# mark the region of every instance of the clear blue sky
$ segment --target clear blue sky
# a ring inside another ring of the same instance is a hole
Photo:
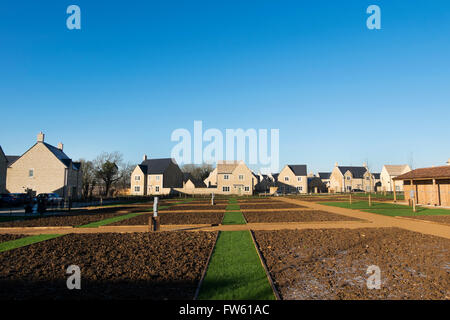
[[[330,171],[336,161],[343,165],[360,165],[366,160],[376,172],[386,163],[409,163],[412,155],[415,167],[443,165],[450,155],[450,2],[445,0],[419,1],[273,1],[197,0],[181,1],[44,1],[1,1],[0,6],[0,143],[6,154],[21,154],[33,144],[37,133],[42,130],[51,145],[62,141],[69,157],[91,159],[102,151],[122,151],[126,160],[137,163],[145,152],[151,157],[168,157],[175,143],[170,141],[171,132],[179,127],[193,130],[193,120],[202,120],[204,128],[280,129],[280,164],[308,164],[308,171]],[[382,12],[382,30],[367,30],[365,9],[372,4],[380,5]],[[82,30],[66,29],[66,9],[71,3],[81,7]]]

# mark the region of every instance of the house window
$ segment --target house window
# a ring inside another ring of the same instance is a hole
[[[302,177],[297,177],[299,183],[300,182],[302,181]]]
[[[347,180],[350,180],[351,179],[350,176],[347,176]]]
[[[29,169],[29,177],[34,177],[34,169]]]
[[[135,176],[135,181],[140,181],[140,176]]]
[[[160,187],[159,186],[155,186],[155,192],[159,192],[160,191]]]
[[[230,191],[230,187],[228,186],[223,186],[223,190],[222,188],[223,192],[229,192]]]
[[[227,174],[224,175],[224,180],[229,180],[229,175]]]
[[[160,176],[156,176],[156,181],[159,181],[160,180]]]
[[[289,177],[284,177],[284,181],[289,181]]]
[[[239,180],[244,180],[244,175],[239,175]]]
[[[297,191],[302,191],[303,189],[303,187],[301,186],[299,187],[297,187]]]
[[[245,192],[249,192],[250,190],[251,189],[247,186],[245,186],[244,189]]]
[[[135,189],[134,187],[135,192],[140,192],[140,186],[135,186]]]

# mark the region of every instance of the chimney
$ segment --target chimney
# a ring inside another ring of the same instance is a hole
[[[367,168],[367,163],[365,161],[363,164],[363,167]]]
[[[45,136],[46,135],[42,133],[42,130],[37,136],[37,142],[44,142]]]
[[[447,162],[447,166],[448,164],[450,167],[450,157]]]
[[[63,143],[61,142],[59,142],[57,146],[58,149],[62,151],[63,151]]]
[[[148,155],[144,154],[143,159],[143,161],[146,161],[147,160],[147,156]]]
[[[335,162],[335,167],[339,166],[338,165],[338,162]]]

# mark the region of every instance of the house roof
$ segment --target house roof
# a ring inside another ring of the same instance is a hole
[[[2,148],[1,147],[0,145],[0,155],[3,155],[7,161],[8,161],[5,154],[4,153]]]
[[[450,165],[445,166],[433,167],[415,169],[399,176],[395,177],[394,180],[422,179],[443,178],[450,178]]]
[[[330,179],[331,173],[332,172],[319,172],[318,174],[320,179]]]
[[[9,166],[14,163],[14,162],[20,158],[20,156],[12,155],[6,155],[6,158],[8,162],[8,166]]]
[[[231,174],[240,163],[239,161],[219,161],[217,165],[217,173],[220,174]]]
[[[306,176],[307,174],[307,166],[305,165],[288,165],[288,166],[296,176]]]
[[[160,159],[152,159],[144,160],[139,166],[144,173],[145,174],[163,174],[168,167],[169,167],[171,163],[176,163],[174,159],[170,158],[162,158]]]
[[[387,172],[390,176],[397,176],[403,174],[404,172],[408,167],[408,165],[404,164],[406,165],[386,165],[384,166]]]
[[[363,166],[338,166],[338,168],[341,172],[343,175],[348,171],[350,171],[354,179],[355,178],[363,178],[363,177],[367,170],[367,168]]]
[[[372,175],[373,175],[375,179],[380,179],[380,175],[382,174],[378,173],[372,173]]]

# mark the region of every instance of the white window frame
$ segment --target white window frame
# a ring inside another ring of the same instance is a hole
[[[297,178],[298,182],[301,182],[302,181],[302,177],[300,176],[298,177]]]
[[[229,180],[229,175],[228,174],[224,174],[224,180]]]
[[[230,192],[230,187],[228,186],[223,186],[222,189],[223,192]]]
[[[34,168],[30,168],[28,173],[28,177],[30,178],[34,178]],[[31,172],[31,176],[30,174]]]
[[[285,176],[284,179],[284,181],[289,181],[289,177],[287,176]]]
[[[159,193],[160,191],[160,186],[155,186],[155,192]]]
[[[134,189],[135,192],[140,192],[140,186],[135,186]]]
[[[297,191],[303,191],[303,187],[302,186],[298,186],[297,189]]]
[[[248,186],[244,186],[244,190],[245,192],[249,192],[250,191],[250,187]]]
[[[156,181],[160,181],[160,176],[158,174],[156,177]]]
[[[140,176],[138,175],[135,176],[135,181],[140,181]]]
[[[244,180],[244,175],[239,175],[238,178],[240,180]]]

